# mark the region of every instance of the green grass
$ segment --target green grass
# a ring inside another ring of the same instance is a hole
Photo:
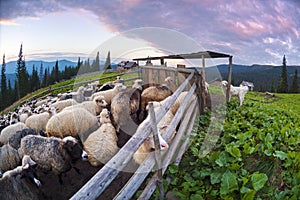
[[[259,92],[248,92],[245,98],[245,102],[256,102],[264,105],[265,107],[283,110],[300,115],[300,94],[279,94],[275,93],[275,97],[269,98],[265,98],[265,93]]]

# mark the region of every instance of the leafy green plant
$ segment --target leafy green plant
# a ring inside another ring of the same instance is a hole
[[[291,112],[280,108],[259,102],[246,100],[244,106],[238,106],[237,100],[233,100],[227,104],[226,111],[226,117],[224,126],[220,128],[220,124],[214,124],[215,127],[219,127],[221,134],[218,141],[212,150],[204,157],[200,156],[200,148],[203,144],[209,122],[209,113],[200,117],[199,127],[198,131],[194,134],[194,139],[178,167],[172,166],[167,170],[167,174],[171,179],[168,190],[182,199],[273,199],[296,199],[300,194],[300,122],[298,113]]]

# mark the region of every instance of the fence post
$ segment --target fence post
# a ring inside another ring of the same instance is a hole
[[[194,78],[196,85],[196,92],[198,104],[199,113],[201,114],[204,113],[204,104],[203,95],[200,95],[202,94],[203,90],[201,86],[201,81],[202,83],[201,78],[199,73],[196,68],[195,71],[195,80]],[[201,94],[199,93],[201,92]]]
[[[232,56],[230,56],[229,59],[228,74],[228,83],[226,93],[226,100],[228,103],[229,99],[230,88],[231,82],[232,68]]]
[[[163,200],[164,198],[164,190],[162,180],[162,172],[161,159],[160,144],[159,140],[158,135],[159,134],[157,129],[156,120],[153,104],[152,102],[149,102],[149,107],[151,124],[153,132],[153,136],[155,145],[155,158],[157,166],[157,170],[158,176],[157,184],[159,191],[160,195],[160,199]]]

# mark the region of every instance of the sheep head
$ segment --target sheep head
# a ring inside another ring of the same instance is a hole
[[[121,83],[117,83],[114,88],[118,91],[121,91],[126,90],[126,86],[125,85]]]
[[[145,141],[146,145],[148,146],[149,150],[155,150],[155,145],[153,135],[150,135]],[[169,146],[165,140],[164,140],[160,134],[158,134],[159,141],[160,145],[160,150],[165,150],[169,148]]]
[[[101,125],[105,123],[111,123],[110,116],[110,111],[109,113],[108,109],[103,109],[100,114],[100,120],[99,118],[100,122]]]
[[[143,84],[143,80],[141,79],[137,79],[134,81],[134,85],[133,83],[132,88],[138,89],[138,90],[142,91],[143,90],[142,86]]]
[[[80,159],[85,160],[87,159],[87,154],[83,149],[78,141],[78,140],[71,136],[66,136],[68,137],[63,138],[60,144],[60,147],[59,147],[62,154],[66,159],[72,162],[75,162]]]
[[[107,107],[108,104],[107,103],[104,99],[105,99],[104,96],[100,95],[98,97],[97,95],[94,99],[95,104],[96,103],[99,108],[103,108]]]

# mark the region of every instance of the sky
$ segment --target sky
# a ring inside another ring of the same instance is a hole
[[[0,0],[0,55],[6,54],[6,62],[16,60],[22,43],[23,50],[26,60],[40,60],[51,61],[59,59],[68,59],[76,62],[79,56],[83,59],[89,57],[94,58],[98,50],[103,60],[110,50],[112,59],[129,59],[140,57],[186,53],[208,50],[233,55],[233,63],[249,65],[254,64],[266,64],[281,65],[283,56],[286,55],[287,65],[300,65],[300,0],[175,0],[171,1],[141,0],[88,0],[84,1],[78,0]],[[228,63],[228,60],[221,59],[213,62]]]

